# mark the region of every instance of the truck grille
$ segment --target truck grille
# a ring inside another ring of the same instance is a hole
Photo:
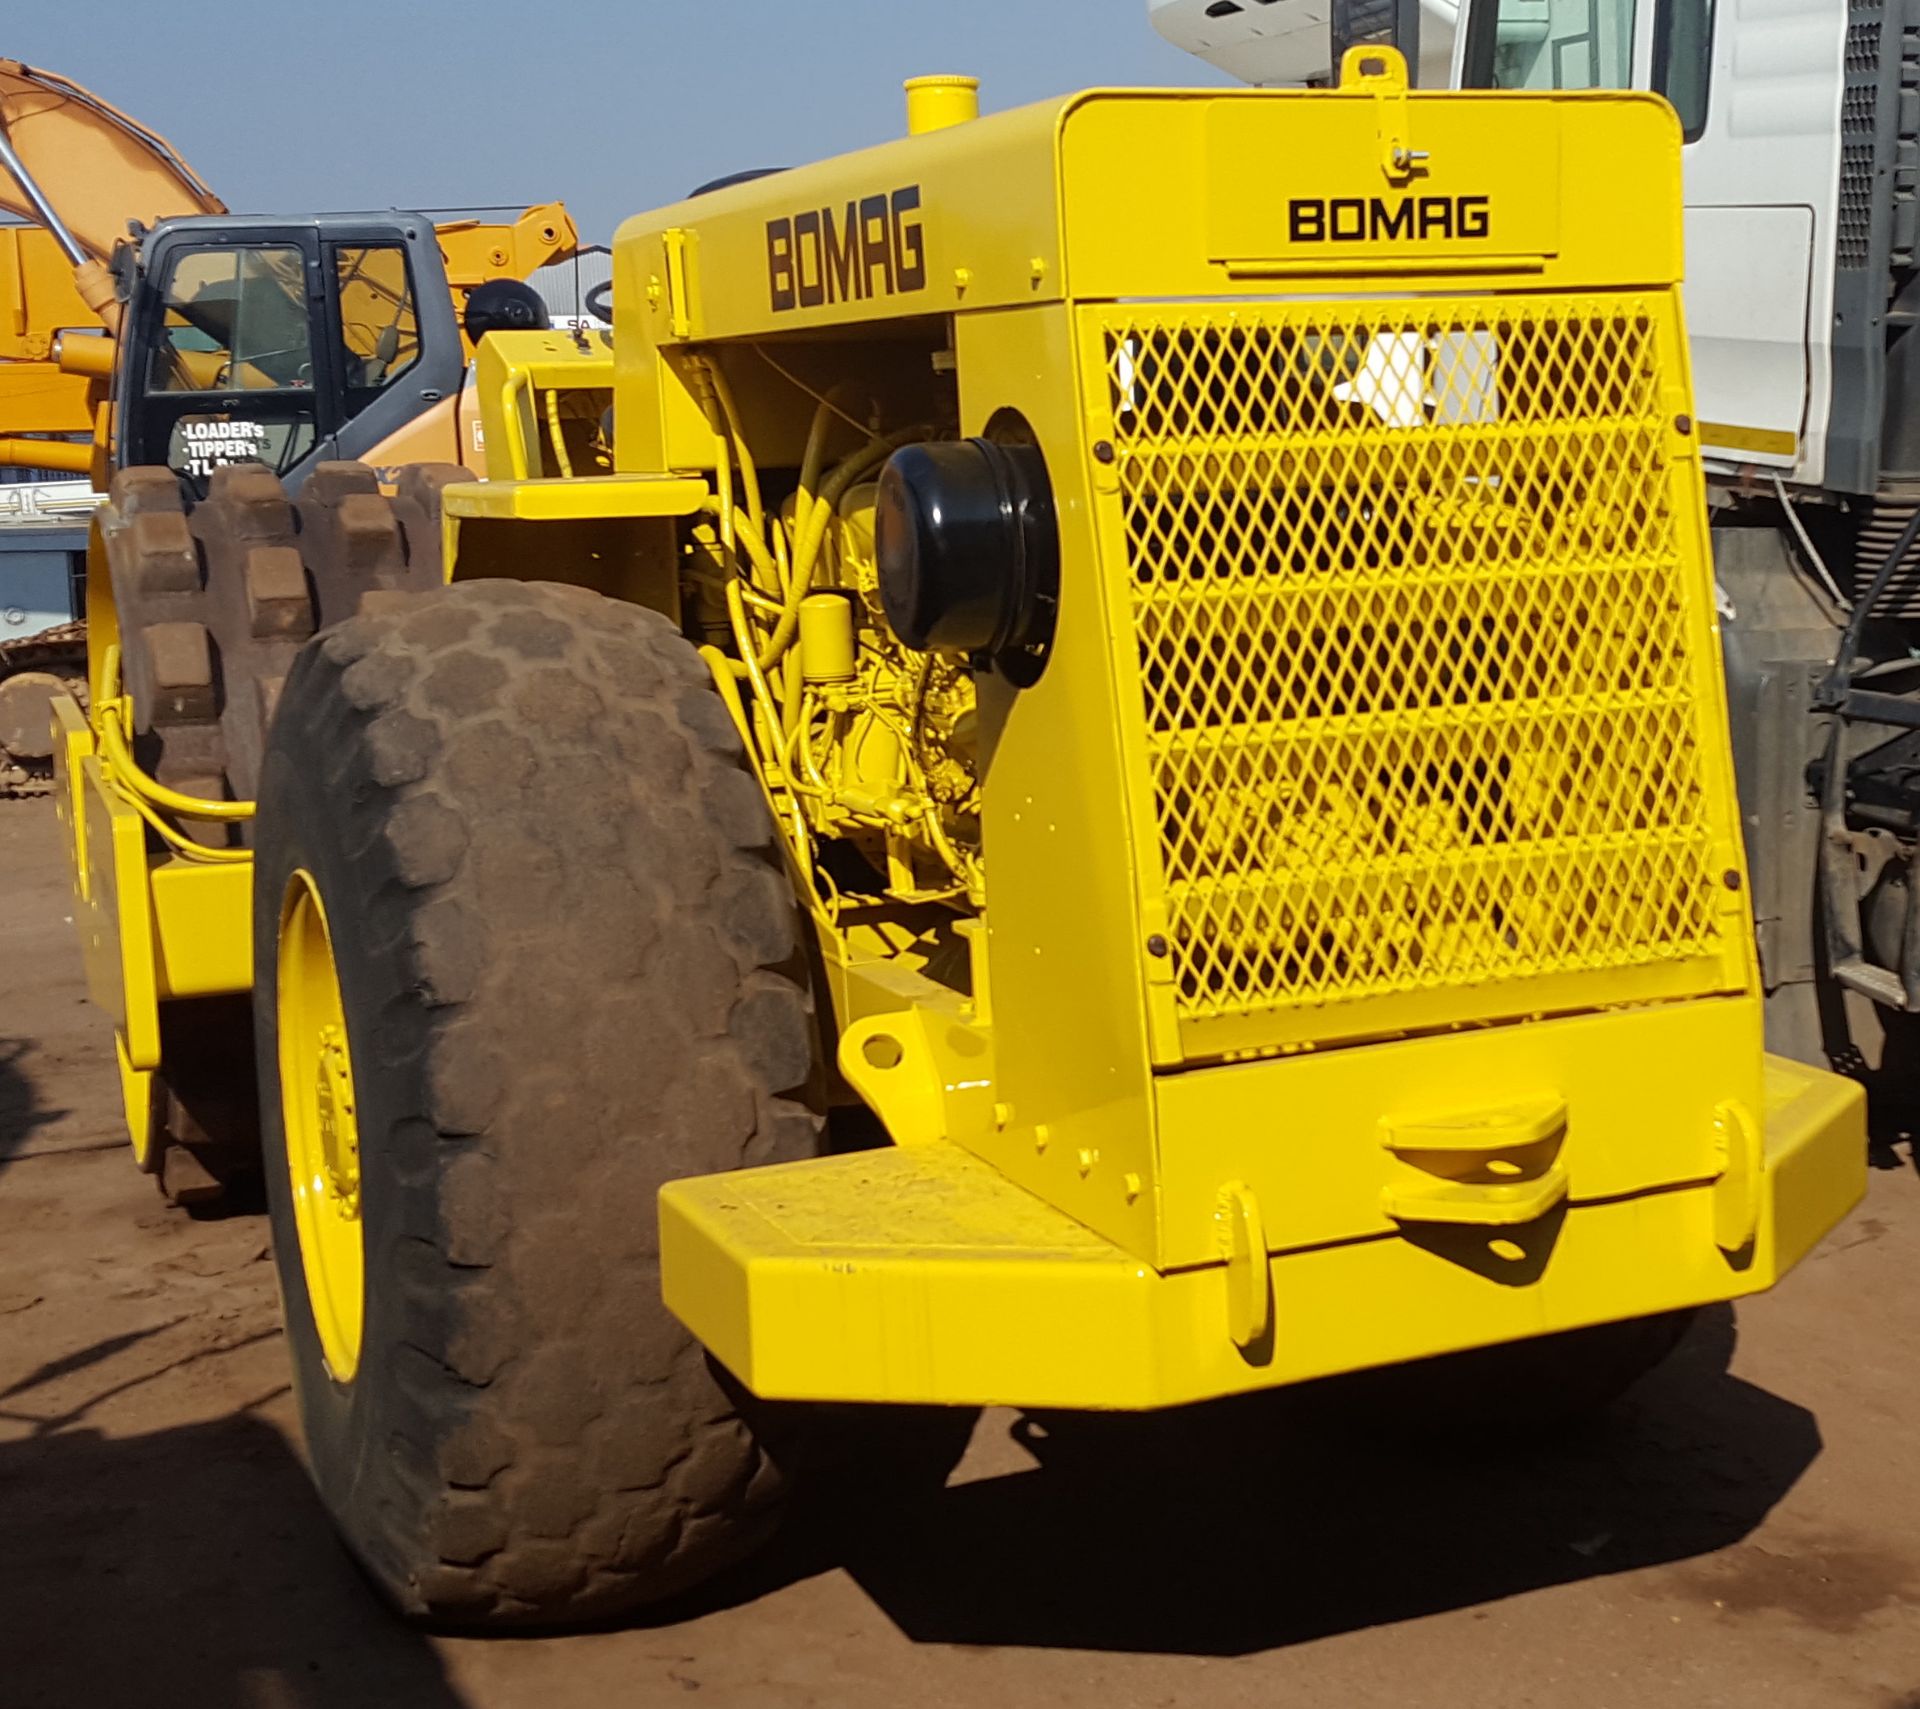
[[[1835,266],[1842,270],[1864,270],[1871,264],[1878,122],[1879,54],[1884,8],[1877,0],[1850,0],[1844,57],[1844,80],[1841,111],[1841,170],[1835,220]]]
[[[1542,1007],[1539,982],[1558,975],[1564,1007],[1644,997],[1628,980],[1597,989],[1594,973],[1718,957],[1725,948],[1717,899],[1730,832],[1712,826],[1696,701],[1710,628],[1684,572],[1651,306],[1594,297],[1398,303],[1368,301],[1108,310],[1100,319],[1158,850],[1180,1023],[1295,1011],[1284,1037],[1323,1039],[1392,1025],[1384,994],[1426,999],[1401,1006],[1400,1025],[1451,1024]]]

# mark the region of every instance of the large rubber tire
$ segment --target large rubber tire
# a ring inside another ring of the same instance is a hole
[[[751,1552],[774,1525],[785,1479],[740,1409],[743,1398],[660,1301],[655,1192],[667,1178],[812,1155],[819,1146],[817,1043],[791,888],[776,859],[773,826],[731,723],[694,651],[662,616],[578,589],[488,580],[382,603],[310,644],[291,670],[267,747],[260,801],[255,886],[256,1024],[269,1202],[299,1400],[315,1483],[356,1556],[402,1611],[440,1624],[541,1626],[608,1617],[692,1586]],[[331,926],[359,1117],[365,1316],[357,1375],[342,1385],[327,1370],[310,1308],[290,1200],[278,1076],[276,942],[282,899],[296,870],[312,875]]]
[[[438,492],[468,472],[438,468],[406,471],[394,501],[382,496],[373,470],[356,462],[318,464],[295,505],[264,463],[236,464],[215,469],[205,498],[194,504],[171,469],[152,466],[123,469],[113,479],[101,523],[122,647],[122,680],[133,703],[136,758],[165,785],[207,799],[254,799],[265,739],[287,673],[301,646],[317,629],[354,614],[366,592],[439,586]],[[173,1004],[163,1018],[163,1060],[152,1086],[150,1165],[169,1201],[212,1206],[252,1173],[259,1153],[252,1079],[253,1050],[243,1002],[240,1026],[222,1029],[207,1020],[230,1004]],[[250,827],[189,819],[182,827],[198,841],[220,847],[251,836]]]

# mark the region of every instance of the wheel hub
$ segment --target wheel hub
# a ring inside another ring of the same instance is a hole
[[[322,1153],[329,1194],[335,1210],[343,1217],[359,1217],[359,1143],[350,1067],[344,1030],[331,1022],[320,1029],[315,1095]]]
[[[350,1383],[360,1360],[365,1300],[361,1152],[350,1040],[330,933],[318,887],[312,875],[300,869],[289,880],[281,914],[277,992],[280,1097],[288,1181],[306,1299],[327,1368],[337,1383]]]

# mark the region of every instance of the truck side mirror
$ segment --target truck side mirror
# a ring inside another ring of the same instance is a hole
[[[1336,74],[1347,50],[1354,47],[1379,46],[1396,48],[1407,63],[1409,85],[1417,82],[1420,0],[1332,0],[1329,23],[1333,64]]]

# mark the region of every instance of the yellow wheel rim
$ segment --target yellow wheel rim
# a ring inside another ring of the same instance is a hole
[[[353,1075],[344,1011],[324,907],[312,876],[302,869],[291,876],[282,906],[279,933],[277,1007],[280,1093],[294,1216],[308,1299],[327,1367],[337,1382],[350,1383],[359,1364],[364,1314],[364,1264],[360,1154]]]

